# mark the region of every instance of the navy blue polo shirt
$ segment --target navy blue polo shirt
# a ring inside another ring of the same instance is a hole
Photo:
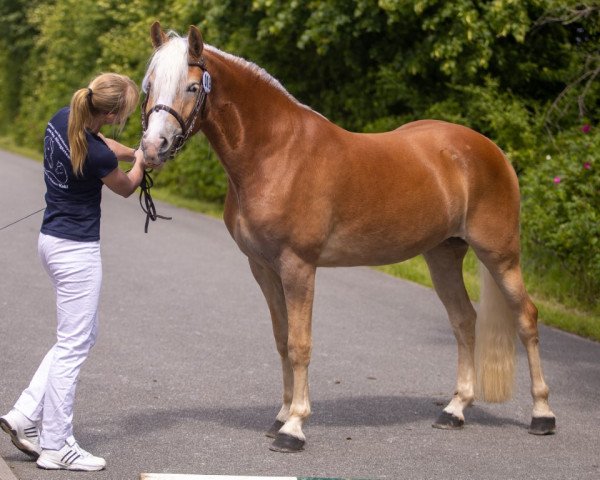
[[[86,130],[88,153],[84,163],[82,176],[73,175],[68,138],[68,129],[69,107],[59,110],[50,121],[46,129],[44,145],[44,174],[47,191],[45,196],[46,206],[41,229],[42,233],[60,238],[78,241],[96,241],[100,239],[101,193],[103,183],[101,179],[118,167],[117,158],[100,137]]]

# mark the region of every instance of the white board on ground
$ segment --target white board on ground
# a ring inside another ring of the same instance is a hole
[[[175,474],[144,473],[143,473],[141,476],[140,480],[297,480],[297,477],[265,477],[263,476],[259,477],[253,476],[232,476],[210,475],[197,475]]]

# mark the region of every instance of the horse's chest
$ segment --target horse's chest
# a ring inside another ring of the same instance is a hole
[[[234,240],[242,252],[249,257],[258,260],[260,259],[269,261],[273,259],[276,253],[268,241],[265,240],[264,229],[259,228],[256,224],[250,221],[242,215],[238,214],[235,218],[232,227],[230,231]]]
[[[252,252],[255,248],[256,240],[256,233],[254,228],[239,214],[236,219],[233,233],[233,237],[236,242],[242,251],[247,254]]]

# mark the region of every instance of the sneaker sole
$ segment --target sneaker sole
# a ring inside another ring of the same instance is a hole
[[[1,418],[0,421],[0,428],[8,434],[11,438],[11,440],[15,447],[32,458],[36,459],[39,457],[39,453],[34,450],[32,450],[25,445],[19,441],[16,430],[13,430],[9,423],[5,419]]]
[[[77,466],[66,464],[54,462],[47,462],[38,460],[37,464],[38,468],[46,470],[58,470],[81,471],[98,471],[103,470],[106,466],[96,467],[87,467]]]

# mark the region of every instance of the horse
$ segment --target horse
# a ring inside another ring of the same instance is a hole
[[[517,176],[502,150],[488,138],[464,126],[436,120],[414,121],[389,132],[368,134],[348,132],[295,99],[273,76],[254,64],[204,43],[200,31],[191,25],[186,38],[174,32],[165,33],[157,21],[151,26],[150,35],[154,49],[142,85],[145,95],[142,112],[144,130],[141,143],[147,165],[158,168],[175,155],[189,136],[202,131],[223,165],[229,182],[224,207],[224,223],[239,248],[248,258],[250,269],[267,302],[283,375],[283,403],[267,435],[274,439],[269,449],[281,452],[303,451],[306,439],[302,426],[311,413],[308,372],[312,346],[311,327],[316,268],[321,267],[379,265],[400,262],[420,254],[424,255],[437,293],[446,310],[458,347],[457,382],[455,392],[432,426],[446,430],[464,427],[464,410],[477,398],[489,402],[502,402],[511,398],[517,336],[526,348],[530,372],[533,409],[529,433],[541,435],[554,433],[557,422],[548,402],[549,390],[543,377],[538,344],[537,311],[524,286],[520,264],[519,212],[520,198]],[[482,294],[478,313],[469,299],[462,277],[462,261],[470,245],[481,264]]]

